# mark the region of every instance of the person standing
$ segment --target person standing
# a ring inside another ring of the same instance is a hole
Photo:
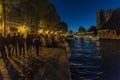
[[[17,57],[17,37],[15,32],[11,39],[12,43],[12,55],[15,53]]]
[[[12,49],[11,44],[12,46],[11,41],[11,37],[9,33],[6,38],[6,45],[8,53],[8,56],[11,57],[11,47]]]
[[[25,39],[23,34],[17,37],[18,38],[17,42],[18,41],[19,53],[19,55],[22,55],[22,53],[24,58],[25,56]]]
[[[5,39],[0,32],[0,46],[1,58],[6,58],[5,45]]]
[[[36,55],[39,56],[40,49],[41,45],[40,47],[41,44],[39,36],[37,36],[34,41],[35,51],[36,49]]]
[[[29,34],[28,33],[26,40],[26,48],[28,56],[30,56],[32,54],[32,50],[33,40],[32,36]]]

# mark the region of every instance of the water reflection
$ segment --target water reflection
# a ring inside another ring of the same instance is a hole
[[[98,42],[92,42],[88,41],[80,40],[76,38],[74,41],[74,44],[71,45],[72,50],[71,51],[70,63],[71,71],[72,80],[120,80],[120,41],[110,40],[101,40]]]
[[[102,62],[101,58],[102,58],[100,54],[98,54],[99,50],[99,46],[96,46],[96,42],[92,42],[88,41],[80,40],[76,38],[74,41],[74,44],[71,45],[72,50],[71,51],[70,63],[71,71],[72,80],[103,80],[102,73],[103,75],[102,66]]]
[[[71,45],[71,53],[70,62],[71,72],[72,80],[120,80],[120,41],[114,40],[101,40],[98,42],[92,42],[88,41],[80,40],[76,38],[74,41],[74,44]]]
[[[120,80],[120,41],[116,40],[101,40],[100,42],[101,46],[101,50],[100,53],[102,54],[103,66],[105,77],[106,80]]]

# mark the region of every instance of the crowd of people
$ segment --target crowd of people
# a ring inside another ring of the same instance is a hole
[[[47,48],[52,47],[59,47],[61,46],[59,45],[64,43],[64,37],[56,35],[45,35],[39,34],[41,35],[35,34],[28,34],[26,38],[25,39],[24,34],[16,33],[18,34],[14,33],[13,35],[9,34],[5,37],[1,34],[0,35],[0,52],[1,58],[5,57],[6,58],[7,56],[11,57],[12,55],[15,56],[21,56],[25,57],[25,55],[31,56],[30,55],[33,53],[35,53],[38,57],[40,53],[41,50],[42,52],[42,47],[49,47]],[[33,51],[35,52],[32,52]]]

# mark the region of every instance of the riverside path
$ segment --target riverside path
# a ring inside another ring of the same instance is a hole
[[[68,59],[67,54],[65,50],[66,49],[58,48],[42,48],[42,51],[41,51],[39,56],[36,55],[34,51],[32,51],[32,53],[29,57],[26,53],[25,57],[21,56],[17,56],[7,57],[6,59],[2,58],[0,58],[0,80],[70,80],[70,72],[68,63]]]

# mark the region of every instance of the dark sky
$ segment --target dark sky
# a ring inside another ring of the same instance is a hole
[[[96,14],[98,9],[104,9],[106,10],[111,8],[114,9],[120,7],[120,0],[50,0],[54,5],[56,7],[57,11],[61,18],[61,21],[65,21],[68,25],[69,29],[72,29],[74,31],[78,31],[79,26],[84,26],[87,30],[90,26],[95,25],[96,25]]]

